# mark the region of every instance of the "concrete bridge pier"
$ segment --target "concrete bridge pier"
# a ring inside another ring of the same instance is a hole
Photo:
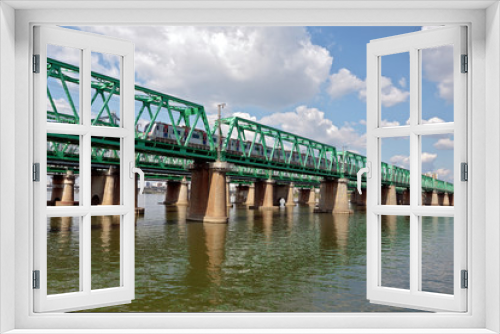
[[[57,175],[57,178],[53,177],[53,188],[52,195],[51,197],[55,206],[71,206],[75,205],[74,196],[75,175],[73,171],[67,170],[65,175]],[[54,184],[54,180],[56,181]]]
[[[188,220],[201,221],[205,223],[227,223],[228,218],[227,213],[227,193],[226,172],[229,166],[228,163],[219,161],[208,165],[205,163],[194,163],[192,167],[191,196],[191,204],[189,208]]]
[[[246,200],[244,204],[249,207],[251,207],[255,206],[255,184],[253,183],[248,186]]]
[[[338,213],[346,213],[348,214],[352,212],[349,208],[348,185],[348,179],[344,178],[341,178],[334,181],[334,196],[333,213],[337,214]]]
[[[115,166],[111,166],[105,174],[104,183],[104,188],[103,197],[101,205],[120,205],[120,180],[119,171]]]
[[[52,184],[51,201],[52,205],[56,205],[56,202],[61,201],[64,185],[64,175],[58,175],[53,175],[52,178]]]
[[[290,183],[288,186],[288,192],[287,194],[285,206],[290,207],[291,207],[295,206],[294,197],[294,183]]]
[[[301,205],[307,205],[307,203],[309,199],[310,189],[306,188],[300,188],[298,192],[298,204]]]
[[[235,200],[234,204],[240,205],[241,204],[246,204],[246,201],[248,197],[249,187],[250,186],[242,185],[238,185],[236,188],[235,196]]]
[[[187,219],[190,220],[203,221],[205,214],[208,202],[207,201],[209,194],[209,177],[208,164],[204,163],[199,163],[195,162],[191,167],[191,197],[190,195],[191,204],[189,208]]]
[[[439,206],[439,201],[438,194],[436,191],[426,192],[426,198],[427,202],[426,205],[435,206]]]
[[[437,194],[438,200],[438,204],[439,206],[443,206],[444,204],[444,199],[445,193],[439,193]]]
[[[448,195],[449,199],[449,204],[450,206],[454,206],[454,195],[453,193],[449,193]]]
[[[443,196],[443,204],[441,205],[446,206],[450,206],[449,193],[444,193]]]
[[[310,190],[309,188],[309,195],[308,197],[307,204],[311,206],[315,206],[316,204],[316,190],[313,186]]]
[[[402,201],[402,205],[410,205],[410,192],[409,188],[406,188],[403,192],[402,197],[403,197]]]
[[[258,208],[267,209],[274,208],[274,189],[275,181],[271,180],[264,181],[259,181],[255,183],[255,196],[254,205],[250,208]]]
[[[396,187],[392,185],[388,186],[382,186],[382,193],[381,191],[382,199],[382,205],[397,205],[397,200]]]
[[[334,179],[326,179],[320,182],[320,197],[318,207],[314,212],[321,213],[332,213],[334,204]]]
[[[168,181],[167,186],[165,197],[163,204],[168,205],[185,206],[189,205],[188,198],[188,188],[185,176],[182,181]]]

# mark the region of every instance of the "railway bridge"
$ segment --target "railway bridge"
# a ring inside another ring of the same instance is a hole
[[[142,169],[149,180],[164,180],[168,182],[165,205],[189,205],[189,219],[215,223],[226,222],[230,183],[237,183],[236,202],[255,208],[275,208],[283,198],[288,206],[294,205],[294,193],[298,191],[298,203],[317,206],[316,212],[349,213],[349,193],[353,194],[351,201],[361,205],[366,204],[366,192],[361,195],[354,193],[357,171],[366,166],[366,157],[349,151],[337,151],[336,147],[239,117],[223,118],[210,127],[204,106],[157,91],[135,85],[136,127],[136,166]],[[79,136],[47,133],[47,160],[52,190],[48,205],[75,205],[75,186],[80,167],[79,156]],[[92,137],[92,203],[98,205],[119,204],[120,141],[110,137],[97,138]],[[48,101],[47,122],[78,124],[80,120],[74,90],[79,84],[78,67],[48,58]],[[120,127],[120,116],[113,111],[119,97],[120,80],[92,71],[92,124],[96,126]],[[409,205],[409,170],[382,162],[382,204],[395,205]],[[453,205],[453,184],[422,174],[422,202],[427,205]],[[58,104],[62,98],[71,111],[59,111]],[[219,127],[223,130],[221,137],[216,134]],[[220,147],[220,159],[216,153]],[[319,194],[314,190],[319,187]]]

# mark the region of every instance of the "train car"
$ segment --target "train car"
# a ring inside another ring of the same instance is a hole
[[[145,137],[149,140],[159,141],[163,142],[172,143],[176,143],[177,139],[175,134],[175,130],[180,141],[183,145],[186,141],[188,136],[191,129],[190,127],[183,126],[179,126],[175,127],[169,124],[164,123],[160,122],[155,122]],[[189,141],[189,145],[209,146],[206,132],[196,128],[193,132]],[[137,133],[144,133],[148,128],[150,123],[148,121],[139,123],[136,127]]]

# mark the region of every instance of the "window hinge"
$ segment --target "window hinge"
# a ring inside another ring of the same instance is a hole
[[[461,56],[461,73],[468,73],[468,56],[464,54],[462,55]]]
[[[468,164],[466,163],[461,163],[461,181],[468,181]]]
[[[467,289],[468,287],[468,271],[466,270],[461,270],[461,288],[463,289]]]
[[[33,286],[32,284],[33,289],[40,289],[40,271],[38,270],[34,270],[33,273]]]
[[[34,163],[33,166],[33,181],[38,182],[40,181],[40,164],[38,163]]]
[[[36,54],[34,54],[33,57],[33,73],[40,73],[40,55]]]

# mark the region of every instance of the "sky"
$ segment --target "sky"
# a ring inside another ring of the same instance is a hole
[[[131,40],[135,45],[136,84],[204,105],[211,123],[216,119],[217,105],[224,102],[223,117],[237,116],[250,119],[335,146],[340,150],[345,149],[366,155],[366,45],[370,40],[428,29],[424,27],[271,27],[136,26],[95,26],[70,28]],[[453,73],[451,65],[452,45],[422,51],[422,123],[453,121]],[[382,126],[406,125],[409,118],[409,54],[382,56],[381,90],[382,98]],[[436,172],[440,180],[451,181],[453,173],[453,135],[422,137],[422,172]],[[392,138],[382,140],[382,160],[409,169],[409,138]],[[93,54],[92,70],[117,77],[119,71],[118,59],[114,56]],[[54,49],[51,56],[70,62],[79,59],[66,50]],[[66,101],[58,100],[62,110]]]

